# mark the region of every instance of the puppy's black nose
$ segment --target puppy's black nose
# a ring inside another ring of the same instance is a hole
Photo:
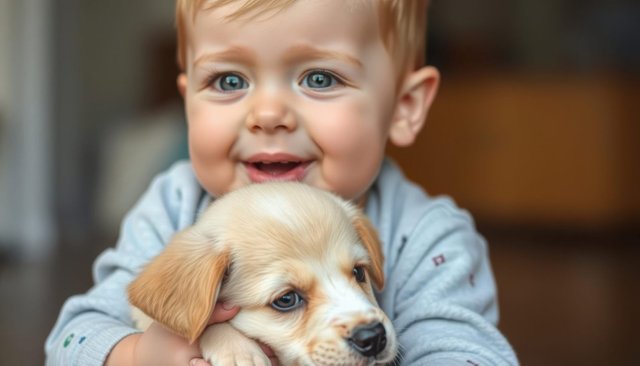
[[[385,327],[379,322],[377,322],[356,328],[353,333],[352,337],[348,339],[350,346],[360,354],[367,357],[375,356],[382,352],[386,346],[387,342]]]

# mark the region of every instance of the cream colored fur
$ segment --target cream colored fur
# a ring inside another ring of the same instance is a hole
[[[373,286],[380,289],[384,286],[383,259],[376,232],[362,213],[351,204],[330,193],[298,183],[264,183],[241,188],[216,200],[195,225],[177,234],[162,253],[149,263],[140,275],[129,287],[130,302],[150,317],[193,342],[198,339],[204,356],[215,366],[239,364],[254,365],[268,364],[268,360],[252,339],[259,340],[273,349],[282,365],[367,365],[392,362],[397,352],[397,343],[391,322],[378,306],[373,293]],[[355,328],[380,322],[386,331],[387,345],[377,356],[366,357],[355,351],[349,341]],[[227,323],[206,327],[215,302],[222,299],[242,308],[237,316]],[[299,307],[285,312],[274,309],[272,303],[290,291],[296,291],[303,299]],[[353,272],[356,267],[365,269],[365,282],[359,282]]]

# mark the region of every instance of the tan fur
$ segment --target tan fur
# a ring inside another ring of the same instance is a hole
[[[201,245],[198,239],[193,237],[191,232],[187,231],[178,234],[160,255],[155,258],[129,287],[129,297],[131,304],[137,307],[149,316],[186,338],[191,342],[195,341],[203,331],[209,319],[224,274],[229,262],[229,256],[227,252],[215,251],[213,247],[205,247]]]
[[[378,306],[373,293],[372,284],[380,290],[384,285],[382,250],[375,229],[362,213],[351,204],[327,192],[297,183],[265,183],[239,189],[215,201],[194,226],[178,234],[161,254],[151,261],[129,288],[130,301],[147,315],[191,341],[199,338],[203,355],[216,366],[245,362],[251,366],[268,362],[251,338],[261,341],[273,349],[282,365],[325,365],[331,360],[345,364],[361,365],[390,362],[396,354],[397,344],[391,323]],[[381,322],[387,331],[388,345],[376,360],[364,357],[354,351],[345,339],[351,337],[356,327]],[[211,326],[205,329],[215,302],[222,299],[241,307],[241,312],[227,324]],[[304,299],[303,306],[287,312],[280,312],[271,307],[271,303],[289,291],[297,291]],[[363,266],[366,270],[366,282],[358,282],[352,274],[355,266]]]
[[[377,233],[370,221],[364,215],[357,215],[353,224],[367,250],[368,250],[372,263],[370,267],[370,272],[377,289],[381,291],[384,287],[385,279],[384,281],[383,265],[384,259],[380,242],[379,241]]]

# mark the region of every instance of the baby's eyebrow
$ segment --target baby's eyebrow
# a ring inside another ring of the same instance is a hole
[[[301,45],[290,48],[287,52],[284,60],[288,64],[292,64],[302,60],[325,59],[337,59],[349,63],[358,68],[362,68],[363,66],[362,62],[355,57],[346,53],[337,51],[321,49],[307,45]]]
[[[200,56],[195,60],[194,65],[196,68],[201,65],[212,62],[225,62],[223,61],[240,62],[250,65],[254,65],[257,58],[254,52],[246,48],[240,47],[232,47],[223,51],[207,53]]]

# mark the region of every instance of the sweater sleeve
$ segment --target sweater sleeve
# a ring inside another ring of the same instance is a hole
[[[465,366],[511,366],[519,365],[512,348],[495,326],[498,316],[495,284],[490,266],[486,242],[476,231],[471,218],[463,211],[456,208],[449,200],[441,199],[432,203],[397,247],[393,256],[395,262],[389,264],[388,285],[382,299],[390,309],[394,324],[397,328],[403,354],[402,365]]]
[[[193,223],[202,194],[188,164],[175,164],[168,172],[160,175],[153,181],[149,189],[124,219],[116,247],[105,251],[95,260],[93,268],[94,286],[86,293],[70,297],[63,306],[56,323],[45,343],[46,365],[85,366],[103,365],[111,349],[123,338],[138,331],[132,325],[126,291],[127,286],[141,269],[143,265],[160,252],[174,233]]]

